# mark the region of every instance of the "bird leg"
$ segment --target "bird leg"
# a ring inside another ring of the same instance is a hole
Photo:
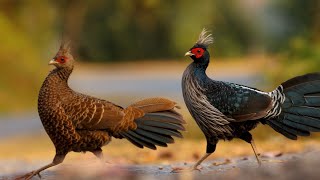
[[[96,149],[92,151],[91,151],[96,157],[100,159],[103,164],[105,163],[112,164],[110,162],[106,161],[105,160],[102,149],[100,148],[98,148]]]
[[[171,171],[173,173],[188,172],[190,172],[196,170],[200,171],[200,169],[198,167],[204,160],[212,154],[213,153],[205,153],[200,160],[199,160],[192,166],[188,168],[182,169],[184,168],[176,168]]]
[[[259,154],[257,153],[257,149],[255,144],[253,138],[252,139],[250,142],[252,148],[255,155],[257,161],[260,167],[262,165]]]
[[[259,152],[258,154],[257,149],[252,136],[249,132],[245,132],[247,133],[242,134],[239,138],[249,143],[250,143],[251,146],[255,155],[257,161],[260,167],[262,165],[261,162],[259,155]]]
[[[178,168],[172,170],[171,172],[175,173],[184,172],[188,172],[196,170],[200,171],[201,170],[197,167],[206,159],[214,152],[216,148],[216,144],[213,144],[208,141],[207,142],[207,147],[206,154],[203,155],[201,159],[196,162],[192,167],[186,169]]]
[[[191,168],[193,170],[201,170],[197,168],[199,167],[198,166],[208,157],[213,153],[205,153],[203,157],[202,155],[202,158],[195,163]]]
[[[23,179],[28,180],[32,178],[33,176],[38,175],[41,179],[40,172],[46,169],[57,165],[63,162],[64,159],[66,155],[65,154],[63,155],[58,155],[56,154],[52,162],[53,163],[51,163],[40,168],[34,171],[28,173],[24,175],[17,178],[15,179]]]

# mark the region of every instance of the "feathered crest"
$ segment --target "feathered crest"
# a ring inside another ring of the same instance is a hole
[[[200,32],[199,38],[196,43],[200,45],[204,45],[206,47],[213,43],[213,39],[212,34],[208,34],[208,32],[204,27],[201,33]]]
[[[70,53],[71,48],[70,43],[71,45],[71,41],[69,40],[62,40],[59,51],[60,51],[65,54],[66,53]]]

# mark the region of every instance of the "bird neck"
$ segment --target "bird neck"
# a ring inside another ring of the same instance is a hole
[[[49,76],[53,76],[59,80],[64,81],[62,82],[67,82],[73,70],[73,66],[72,68],[56,68],[50,72],[52,73],[49,74]]]
[[[206,75],[206,70],[208,66],[208,63],[204,63],[194,62],[191,65],[190,63],[190,68],[192,73],[198,78],[196,79],[203,80],[204,80],[208,78],[207,73]]]
[[[207,68],[209,64],[210,60],[210,55],[206,50],[203,55],[201,56],[203,57],[197,58],[195,56],[191,56],[191,57],[193,60],[194,67],[200,71],[206,72],[205,71]]]

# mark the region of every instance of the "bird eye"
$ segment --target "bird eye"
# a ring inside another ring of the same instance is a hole
[[[197,52],[200,53],[201,51],[202,50],[198,49]]]
[[[62,63],[66,61],[65,60],[62,56],[62,58],[60,58],[60,60]]]

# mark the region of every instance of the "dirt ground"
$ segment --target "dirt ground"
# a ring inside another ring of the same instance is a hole
[[[205,161],[201,166],[201,171],[197,171],[182,173],[172,173],[171,171],[176,168],[183,168],[190,167],[193,163],[175,163],[171,165],[126,165],[104,164],[94,158],[85,161],[83,160],[75,161],[62,164],[55,168],[50,169],[41,173],[42,179],[46,180],[55,179],[131,179],[129,178],[136,179],[236,179],[282,179],[319,179],[320,175],[320,171],[318,170],[320,166],[319,150],[313,150],[309,149],[302,152],[285,154],[281,153],[266,153],[261,155],[262,161],[262,166],[259,167],[254,156],[243,156],[230,159],[220,158],[218,159]],[[12,175],[0,177],[0,179],[13,179],[18,176],[16,174]],[[27,164],[20,163],[20,167],[27,166]],[[32,179],[39,179],[37,176]]]

